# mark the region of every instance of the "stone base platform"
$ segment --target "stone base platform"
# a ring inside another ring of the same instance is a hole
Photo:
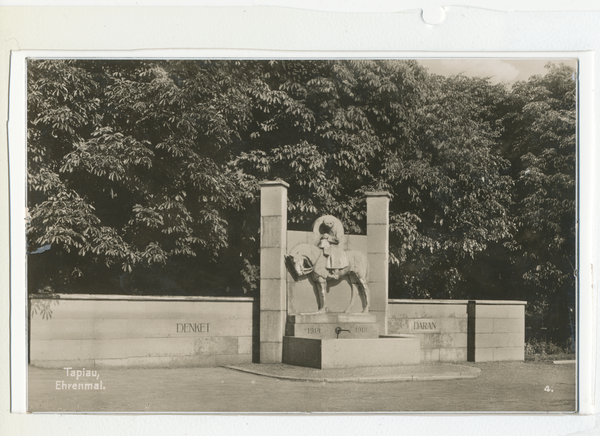
[[[319,339],[284,336],[283,341],[283,363],[292,365],[322,369],[335,368],[377,367],[405,365],[415,365],[420,363],[420,341],[413,337],[401,337],[369,339]]]
[[[226,368],[267,377],[296,381],[326,383],[338,383],[342,382],[361,383],[400,382],[464,379],[471,379],[479,377],[481,373],[481,369],[473,366],[453,364],[428,364],[382,367],[371,367],[336,369],[318,369],[280,364],[266,364],[251,363],[247,364],[227,365]]]

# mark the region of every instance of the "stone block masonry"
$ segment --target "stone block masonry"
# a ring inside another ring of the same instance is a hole
[[[263,360],[282,361],[286,318],[281,319],[277,310],[266,310],[259,323],[253,298],[156,297],[63,295],[30,299],[31,311],[29,337],[30,363],[35,366],[52,368],[75,367],[97,368],[116,367],[194,367],[251,362],[259,349]],[[390,300],[388,307],[388,334],[410,334],[420,341],[420,358],[422,362],[499,361],[524,359],[524,302],[514,301],[418,300]],[[302,335],[311,336],[328,320],[314,319],[312,325],[303,325]],[[259,331],[265,331],[264,342],[259,346]],[[340,315],[339,325],[346,329],[344,316]],[[341,338],[349,333],[343,332]]]
[[[370,313],[377,315],[379,325],[381,334],[387,334],[388,325],[387,321],[389,277],[389,208],[390,194],[386,192],[370,192],[365,194],[367,206],[367,257],[370,265],[369,284],[371,291],[371,302]]]
[[[74,295],[63,294],[42,298],[34,297],[30,299],[30,338],[29,356],[31,365],[50,368],[77,367],[95,368],[114,367],[189,367],[252,362],[254,343],[253,325],[255,321],[253,298],[205,297],[144,297],[109,295]]]
[[[389,300],[388,317],[388,332],[396,334],[413,334],[421,341],[421,358],[423,362],[450,362],[469,361],[478,362],[487,361],[524,360],[524,336],[525,328],[524,307],[526,303],[522,301],[446,300]]]
[[[291,337],[284,337],[284,363],[295,365],[322,369],[335,368],[375,367],[382,366],[415,365],[420,363],[419,348],[419,341],[412,338],[401,338],[383,337],[375,340],[371,339],[318,339]]]
[[[388,294],[389,234],[389,206],[390,194],[386,192],[371,192],[365,194],[367,207],[367,235],[345,235],[341,243],[344,250],[354,250],[366,254],[369,264],[369,272],[368,283],[370,290],[370,304],[369,313],[376,315],[380,334],[385,334],[387,327],[386,319]],[[317,300],[313,284],[305,276],[296,280],[286,271],[285,275],[287,282],[287,314],[293,314],[317,311]],[[337,281],[329,280],[328,285],[329,292],[327,296],[330,312],[343,312],[351,301],[352,290],[348,276]],[[300,244],[306,244],[313,245],[317,243],[312,232],[287,231],[287,252]],[[356,298],[350,312],[362,312],[362,305],[360,299]],[[265,238],[272,239],[273,229],[265,229]],[[272,266],[264,273],[271,277],[277,265]],[[274,225],[275,221],[270,219],[269,224]],[[263,266],[261,259],[261,271]],[[284,200],[283,194],[280,198]]]
[[[469,360],[476,362],[514,360],[524,360],[525,322],[525,302],[509,302],[476,300],[478,301],[469,301],[469,309],[473,320],[470,324],[469,338],[474,347],[469,350]]]
[[[260,255],[260,363],[282,363],[282,347],[287,307],[286,290],[286,278],[287,274],[284,261],[287,245],[287,189],[289,185],[282,181],[265,181],[260,183],[261,189],[261,232]]]

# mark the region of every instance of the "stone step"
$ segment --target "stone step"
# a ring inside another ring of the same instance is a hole
[[[315,339],[284,336],[283,341],[283,363],[299,366],[323,369],[332,368],[347,368],[410,365],[416,365],[420,363],[420,341],[416,338],[388,338],[366,339]]]

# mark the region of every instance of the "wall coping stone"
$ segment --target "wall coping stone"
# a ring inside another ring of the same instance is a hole
[[[282,180],[278,180],[272,181],[269,180],[259,181],[259,186],[283,186],[287,188],[289,188],[290,185],[286,182]]]
[[[528,303],[525,301],[507,300],[469,300],[431,299],[432,300],[426,299],[389,299],[387,304],[467,304],[470,302],[474,302],[479,305],[525,305]]]
[[[386,191],[367,191],[369,192],[365,192],[364,195],[366,197],[386,197],[389,199],[393,198],[392,197],[390,193]]]
[[[55,293],[53,294],[33,294],[28,297],[31,299],[49,299],[72,300],[114,300],[137,301],[206,301],[241,302],[254,302],[254,297],[218,297],[196,296],[148,296],[126,295],[106,294],[108,295],[94,294],[61,294]]]

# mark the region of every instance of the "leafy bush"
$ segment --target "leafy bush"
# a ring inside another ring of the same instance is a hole
[[[553,342],[544,340],[530,339],[525,345],[525,354],[527,360],[539,360],[554,359],[552,360],[570,359],[574,358],[571,341],[567,341],[563,347]]]

